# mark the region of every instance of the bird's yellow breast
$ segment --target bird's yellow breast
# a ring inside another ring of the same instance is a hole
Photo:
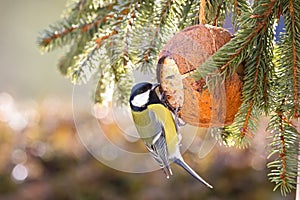
[[[161,125],[165,131],[165,135],[169,156],[175,153],[178,143],[178,137],[175,123],[172,115],[170,111],[166,107],[161,104],[149,104],[148,109],[138,112],[132,111],[132,115],[137,129],[140,136],[146,143],[151,144],[152,140],[157,133],[161,131]]]
[[[155,136],[156,132],[158,132],[158,128],[157,130],[156,125],[155,120],[151,119],[151,117],[148,109],[142,111],[136,112],[137,111],[132,111],[132,114],[135,125],[140,137],[146,144],[151,145],[152,143],[152,141]]]

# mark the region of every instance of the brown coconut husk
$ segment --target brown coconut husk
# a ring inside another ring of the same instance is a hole
[[[240,75],[236,73],[229,77],[226,77],[225,83],[213,86],[216,88],[209,93],[205,79],[196,81],[189,76],[192,72],[208,59],[215,52],[232,38],[232,35],[226,30],[222,28],[208,25],[196,25],[187,28],[176,34],[163,48],[159,56],[159,62],[157,68],[157,76],[158,80],[161,84],[161,88],[167,98],[167,102],[172,111],[179,107],[178,115],[182,120],[192,125],[203,127],[228,125],[232,123],[237,112],[241,104],[242,80]]]

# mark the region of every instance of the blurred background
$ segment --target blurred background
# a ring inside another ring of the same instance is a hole
[[[252,146],[248,149],[228,148],[218,144],[203,158],[199,158],[197,150],[206,133],[206,129],[200,129],[195,135],[193,142],[184,154],[186,161],[209,182],[213,185],[215,189],[209,189],[197,182],[182,170],[173,165],[174,176],[167,180],[161,170],[147,173],[126,173],[109,167],[93,157],[79,138],[73,117],[72,102],[73,87],[70,82],[60,75],[56,67],[63,50],[41,55],[35,43],[39,32],[55,21],[59,19],[65,5],[65,1],[59,0],[0,0],[0,121],[0,199],[6,200],[23,199],[128,199],[193,199],[228,200],[295,199],[295,193],[283,198],[278,191],[272,192],[274,185],[268,182],[266,163],[267,152],[265,128],[267,120],[262,119],[257,134],[253,139]],[[128,138],[122,136],[122,132],[114,121],[112,111],[106,108],[99,108],[98,112],[106,115],[98,116],[101,128],[105,135],[113,142],[117,140],[129,149],[137,149],[141,152],[146,152],[144,146],[139,141]],[[82,122],[90,120],[90,113],[81,112],[79,106],[76,118]],[[124,166],[140,167],[133,163],[125,159]]]

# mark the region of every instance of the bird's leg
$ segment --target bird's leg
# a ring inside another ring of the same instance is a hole
[[[172,171],[169,165],[167,166],[162,167],[162,169],[164,173],[165,174],[167,179],[171,178],[169,177],[173,175]]]
[[[174,110],[175,120],[174,118],[176,125],[181,126],[185,126],[186,124],[186,122],[181,121],[178,115],[178,113],[181,108],[182,107],[178,107]]]
[[[164,90],[161,94],[160,99],[161,102],[163,102],[163,104],[167,104],[167,95],[166,97],[165,92]]]

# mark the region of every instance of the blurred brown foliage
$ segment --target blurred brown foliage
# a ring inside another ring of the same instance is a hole
[[[50,199],[108,199],[112,200],[127,199],[143,199],[147,200],[162,199],[176,199],[241,200],[294,199],[294,194],[287,197],[282,197],[279,192],[272,192],[273,185],[267,180],[266,158],[264,142],[265,138],[264,127],[259,128],[261,135],[254,138],[253,146],[248,149],[242,149],[228,148],[221,145],[216,145],[211,153],[203,159],[199,159],[191,150],[184,154],[186,161],[213,185],[214,189],[207,188],[193,179],[182,170],[172,164],[174,176],[167,180],[161,170],[143,174],[133,174],[117,171],[104,165],[89,154],[81,143],[76,133],[76,128],[73,121],[72,108],[69,102],[62,101],[57,98],[49,98],[39,102],[16,102],[13,97],[6,93],[0,93],[0,199],[10,200],[19,199]],[[103,126],[110,130],[116,126],[112,122]],[[135,145],[143,151],[143,145]],[[194,142],[202,141],[196,138]],[[88,117],[83,115],[82,120]]]

